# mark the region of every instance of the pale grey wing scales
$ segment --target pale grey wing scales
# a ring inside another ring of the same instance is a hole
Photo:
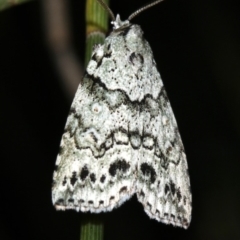
[[[52,191],[52,195],[53,203],[57,209],[71,209],[94,212],[109,211],[120,205],[126,200],[131,197],[135,191],[136,171],[136,160],[135,162],[137,151],[132,148],[127,133],[128,125],[132,111],[123,101],[125,97],[120,91],[109,91],[101,85],[100,79],[94,79],[92,76],[86,75],[79,87],[72,105],[62,139],[59,153],[56,163],[57,169],[54,173],[54,181]]]
[[[147,99],[141,113],[144,117],[144,121],[143,144],[141,150],[141,159],[138,164],[138,172],[137,195],[139,200],[143,205],[146,212],[150,217],[167,224],[171,224],[186,228],[189,226],[191,219],[191,202],[192,202],[186,157],[174,115],[169,101],[163,86],[157,99],[151,98]],[[158,81],[161,81],[160,74]]]
[[[79,87],[72,105],[61,144],[61,149],[56,162],[57,169],[54,173],[54,182],[52,192],[53,202],[57,209],[72,209],[95,212],[108,211],[118,206],[135,193],[149,216],[162,222],[187,228],[191,219],[191,198],[190,187],[186,157],[173,113],[154,60],[150,46],[143,37],[143,33],[139,25],[130,25],[114,31],[105,40],[104,44],[96,47],[86,71],[86,75]]]

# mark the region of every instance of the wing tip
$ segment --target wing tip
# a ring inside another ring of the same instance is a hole
[[[181,227],[185,229],[187,229],[189,227],[191,220],[191,218],[189,217],[187,218],[179,216],[175,216],[174,214],[164,213],[163,213],[161,217],[161,215],[158,209],[157,211],[156,209],[155,213],[154,213],[148,209],[144,207],[144,210],[151,219],[154,219],[158,221],[166,224],[170,224],[176,227]]]

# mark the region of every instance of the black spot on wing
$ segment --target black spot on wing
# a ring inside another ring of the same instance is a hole
[[[91,182],[95,183],[96,180],[96,176],[93,172],[92,174],[91,172],[90,177]]]
[[[151,184],[152,183],[154,183],[156,179],[156,173],[153,167],[147,163],[143,163],[140,168],[143,174],[144,175],[150,177]]]
[[[113,177],[118,173],[116,172],[120,172],[124,173],[128,171],[127,170],[130,168],[129,162],[128,164],[125,160],[121,159],[123,160],[118,160],[112,163],[109,168],[109,172],[112,177]]]
[[[89,171],[86,165],[82,168],[81,174],[80,172],[80,177],[83,182],[87,177],[89,173]]]
[[[170,190],[170,188],[168,184],[166,184],[165,186],[164,193],[165,191],[165,196]]]
[[[105,174],[104,176],[103,174],[100,179],[100,182],[103,183],[105,182],[106,178]]]
[[[176,190],[175,184],[171,181],[170,182],[170,188],[173,196],[175,194]]]
[[[76,174],[75,170],[72,174],[72,177],[70,178],[70,182],[73,187],[74,185],[77,180]]]

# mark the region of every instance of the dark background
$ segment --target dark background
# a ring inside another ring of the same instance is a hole
[[[105,221],[105,239],[218,239],[240,239],[240,84],[240,22],[238,2],[231,1],[168,0],[136,17],[133,21],[141,26],[152,48],[177,120],[188,158],[193,196],[193,206],[192,221],[188,230],[168,226],[151,219],[144,213],[142,206],[135,197],[116,210],[101,215]],[[35,1],[0,12],[0,169],[0,239],[8,240],[17,239],[69,239],[79,239],[80,223],[85,214],[70,211],[56,212],[51,203],[51,189],[52,175],[62,133],[71,103],[68,98],[61,84],[46,43],[43,25],[41,4]],[[85,7],[84,1],[72,1],[70,7],[75,51],[80,59],[84,59],[85,33],[84,16]],[[122,1],[112,1],[111,6],[114,13],[120,13],[123,20],[138,8],[148,2],[144,0]]]

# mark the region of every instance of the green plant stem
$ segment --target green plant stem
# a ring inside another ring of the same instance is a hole
[[[4,10],[11,7],[24,3],[31,1],[33,0],[0,0],[0,11]]]
[[[91,56],[92,50],[94,45],[105,42],[104,41],[105,37],[108,30],[108,14],[106,10],[96,1],[98,0],[87,0],[86,9],[86,42],[85,63],[85,68],[88,63]],[[105,0],[105,1],[107,5],[109,4],[109,0]]]
[[[102,215],[94,214],[85,214],[81,224],[81,233],[80,240],[103,240],[104,226],[104,224],[102,219]]]

